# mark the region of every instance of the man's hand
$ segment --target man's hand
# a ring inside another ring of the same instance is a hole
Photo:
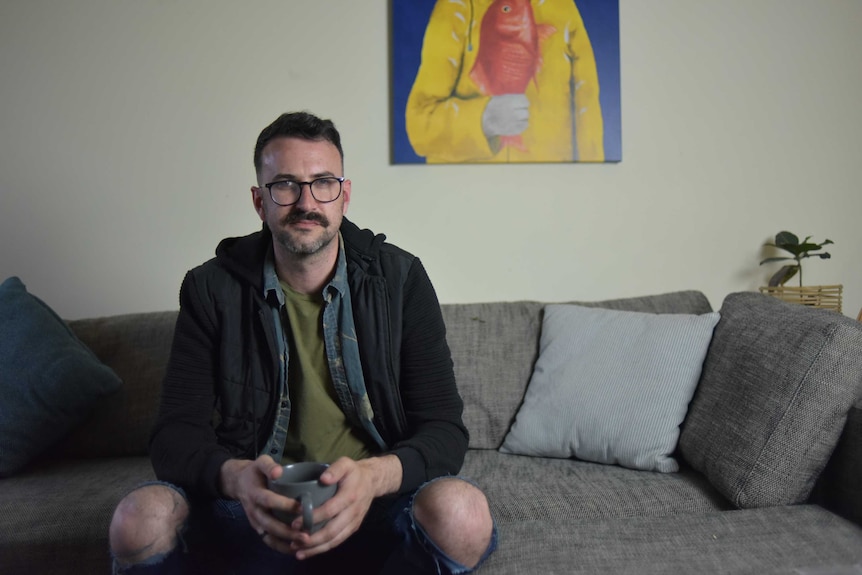
[[[321,482],[330,485],[337,482],[338,490],[335,496],[314,511],[314,524],[327,520],[327,524],[315,534],[308,534],[302,530],[302,517],[297,518],[290,526],[282,524],[285,529],[272,529],[264,540],[272,548],[287,553],[291,553],[301,560],[326,552],[338,546],[359,529],[374,498],[396,492],[402,481],[402,470],[400,461],[394,454],[357,461],[342,457],[335,461],[321,477]]]
[[[491,97],[483,113],[482,120],[482,129],[488,139],[498,136],[512,136],[520,134],[528,127],[529,119],[529,100],[524,94],[507,94]]]
[[[268,480],[280,478],[283,468],[266,454],[253,461],[247,460],[228,460],[222,465],[220,479],[222,493],[225,497],[240,501],[252,527],[262,536],[269,532],[278,532],[282,535],[287,535],[287,530],[282,522],[278,521],[271,513],[271,509],[279,509],[294,513],[298,506],[296,501],[282,496],[268,489]]]

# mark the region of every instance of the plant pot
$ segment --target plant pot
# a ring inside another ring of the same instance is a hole
[[[818,308],[832,310],[841,313],[842,295],[843,285],[822,285],[818,286],[804,286],[800,287],[786,286],[768,286],[759,288],[760,292],[780,299],[787,302]]]

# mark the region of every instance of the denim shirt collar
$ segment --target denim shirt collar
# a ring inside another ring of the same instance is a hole
[[[263,269],[263,297],[273,304],[273,296],[279,307],[285,305],[284,296],[275,267],[274,249],[271,243],[265,257]],[[347,265],[343,239],[339,231],[338,237],[339,247],[335,271],[332,279],[323,287],[322,294],[325,301],[330,301],[331,297],[327,297],[335,289],[343,298],[348,289],[347,274]]]

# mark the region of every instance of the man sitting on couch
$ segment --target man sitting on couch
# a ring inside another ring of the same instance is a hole
[[[452,476],[461,468],[468,440],[441,313],[433,288],[418,259],[344,219],[351,197],[351,181],[344,178],[340,136],[332,122],[306,113],[284,114],[260,133],[253,156],[258,182],[251,190],[254,207],[264,224],[261,232],[220,242],[215,258],[190,271],[183,282],[172,350],[164,382],[159,415],[151,438],[150,455],[159,481],[139,487],[120,502],[109,529],[117,573],[186,571],[212,563],[241,573],[350,572],[433,573],[466,573],[481,563],[496,546],[496,532],[485,495],[469,482]],[[329,522],[313,534],[302,530],[302,519],[286,524],[273,517],[272,510],[297,513],[299,503],[267,489],[268,481],[280,477],[283,465],[302,461],[332,462],[319,481],[339,486],[336,495],[314,511],[314,523]]]

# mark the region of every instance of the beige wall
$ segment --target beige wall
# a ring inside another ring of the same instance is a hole
[[[597,299],[693,288],[703,290],[716,308],[728,292],[756,289],[770,274],[758,265],[763,240],[783,228],[836,241],[832,261],[809,260],[805,283],[844,283],[846,314],[855,316],[862,304],[862,106],[858,101],[862,88],[862,1],[847,0],[621,0],[623,162],[615,165],[389,166],[387,2],[383,0],[220,0],[76,0],[1,0],[0,5],[0,279],[15,274],[66,318],[177,308],[177,290],[184,271],[210,257],[220,237],[248,233],[259,226],[247,190],[254,180],[250,154],[257,132],[284,110],[307,109],[337,122],[346,145],[346,174],[355,183],[350,217],[421,256],[444,302]]]

